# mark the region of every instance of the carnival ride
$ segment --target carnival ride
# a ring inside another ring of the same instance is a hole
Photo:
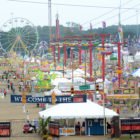
[[[112,53],[112,48],[107,46],[105,46],[105,37],[107,37],[110,35],[98,35],[94,34],[96,35],[92,35],[74,36],[68,36],[60,39],[60,41],[55,42],[51,42],[52,51],[54,58],[54,65],[56,62],[56,56],[55,52],[57,48],[58,50],[58,63],[60,60],[60,53],[62,46],[63,48],[63,54],[64,52],[63,59],[64,57],[63,62],[64,66],[66,66],[68,58],[68,54],[67,49],[70,49],[69,54],[71,63],[74,62],[73,55],[73,50],[77,51],[78,55],[78,64],[79,66],[83,64],[84,63],[86,69],[89,64],[89,68],[90,78],[91,80],[93,77],[93,70],[91,70],[95,67],[97,67],[97,63],[100,64],[99,61],[103,62],[102,63],[102,76],[104,79],[105,75],[105,63],[104,59],[106,58],[101,58],[105,55],[111,55]],[[100,42],[99,43],[99,38],[100,36],[102,40],[101,44],[102,42],[101,46],[99,46]],[[94,60],[96,65],[94,67],[93,56],[93,52],[94,54]],[[87,68],[85,71],[88,70]]]
[[[34,48],[36,48],[36,47],[38,43],[38,34],[37,30],[32,23],[28,20],[24,18],[16,17],[18,18],[13,18],[8,20],[1,26],[0,35],[0,42],[3,48],[7,53],[10,52],[16,52],[18,54],[23,56],[27,54],[29,55]]]
[[[6,56],[6,51],[2,48],[2,44],[0,42],[0,57],[2,57]]]

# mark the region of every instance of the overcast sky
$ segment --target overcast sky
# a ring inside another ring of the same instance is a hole
[[[82,25],[84,29],[85,28],[89,28],[90,21],[92,24],[93,28],[96,27],[101,27],[102,25],[102,21],[106,21],[107,26],[111,25],[118,24],[118,15],[119,11],[118,8],[116,10],[115,8],[120,6],[120,0],[52,0],[52,23],[54,26],[55,22],[56,13],[60,14],[59,15],[60,24],[65,25],[66,25],[66,22],[75,22]],[[48,3],[47,5],[48,0],[22,0],[25,1],[29,1],[47,3],[45,4],[39,4],[23,2],[19,2],[6,0],[0,0],[0,26],[2,26],[8,19],[12,18],[12,14],[13,12],[13,17],[20,17],[28,19],[31,22],[35,25],[39,25],[43,26],[44,25],[48,25]],[[121,10],[121,23],[124,24],[136,24],[140,23],[140,10],[133,9],[135,8],[140,8],[140,0],[122,0],[121,5],[122,8],[126,8]],[[69,6],[59,5],[53,5],[55,4],[66,4],[81,5],[94,6],[92,7]]]

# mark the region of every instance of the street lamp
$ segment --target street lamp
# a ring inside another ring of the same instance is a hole
[[[138,19],[138,15],[139,13],[138,12],[140,11],[136,10],[136,20],[137,28],[136,29],[137,39],[139,35],[139,30]]]
[[[75,49],[71,47],[71,64],[72,74],[72,87],[74,83],[74,79],[73,78],[74,78],[73,71],[73,49]]]
[[[60,61],[61,53],[60,54],[61,50],[61,47],[62,49],[63,45],[64,44],[60,43],[58,45],[59,50],[58,51],[58,63]],[[63,58],[63,79],[64,77],[64,56]]]
[[[104,137],[106,133],[106,128],[105,115],[105,98],[104,87],[105,77],[104,73],[105,75],[105,55],[111,55],[112,54],[111,50],[110,52],[107,51],[103,51],[101,52],[103,60],[102,58],[102,60],[104,65],[102,66],[103,76],[103,109],[104,123]]]

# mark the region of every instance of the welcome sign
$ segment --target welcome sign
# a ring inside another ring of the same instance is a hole
[[[70,103],[75,102],[76,104],[76,100],[78,102],[86,102],[86,95],[81,95],[77,96],[79,95],[73,96],[68,95],[64,96],[56,96],[56,103]],[[31,95],[26,95],[26,103],[52,103],[52,96],[36,97],[35,97]],[[11,95],[11,103],[22,103],[22,96],[20,95]]]

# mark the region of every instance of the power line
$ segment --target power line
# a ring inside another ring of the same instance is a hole
[[[101,15],[94,18],[83,23],[82,25],[84,25],[92,21],[100,18],[104,16],[109,14],[115,10],[119,10],[118,9],[114,9],[113,7],[113,9]],[[134,0],[130,0],[124,3],[122,4],[124,5],[129,3],[133,1]],[[118,8],[119,8],[119,7],[118,6]]]
[[[110,13],[115,10],[118,10],[119,8],[123,10],[127,10],[122,13],[124,13],[130,10],[135,10],[139,9],[134,7],[137,7],[139,5],[140,5],[140,4],[135,5],[136,6],[124,8],[121,6],[121,8],[119,7],[108,7],[104,6],[90,5],[81,5],[77,4],[79,5],[72,4],[58,3],[52,3],[52,5],[61,6],[77,7],[83,7],[94,8],[92,7],[96,8],[107,9],[111,9],[111,10],[105,13],[104,14],[94,18],[94,19],[90,20],[90,22],[93,20],[99,19],[100,18]],[[49,4],[46,2],[37,2],[33,1],[19,0],[9,0],[7,1],[12,1],[24,3],[29,3],[33,4],[31,3],[36,4]],[[114,15],[106,19],[107,20],[109,20],[119,15],[117,14],[115,15]],[[132,2],[132,0],[130,0],[128,1],[122,5],[127,4],[129,4],[127,3]],[[133,17],[133,15],[129,17],[123,20],[128,20],[128,19]],[[97,25],[102,22],[99,22],[93,25]],[[86,22],[83,24],[81,25],[87,24],[85,23],[89,23],[89,21],[87,22]]]
[[[76,6],[76,4],[72,4],[60,3],[52,3],[52,5],[61,6],[77,7],[83,7],[94,8],[107,9],[113,9],[111,8],[116,9],[120,8],[119,7],[115,7],[105,6],[91,5],[81,5],[77,4]],[[14,1],[12,2],[16,1],[15,2],[27,3],[40,4],[44,4],[42,5],[47,4],[49,3],[45,2],[37,2],[33,1],[19,0],[7,0],[10,1]],[[135,10],[133,9],[137,10],[135,8],[125,7],[127,8],[122,8],[120,9],[124,9]]]
[[[132,15],[122,20],[125,21],[136,16],[136,14]],[[139,12],[138,15],[140,14]]]
[[[119,15],[117,14],[114,15],[105,19],[105,20],[109,21],[107,20],[110,20],[115,17]],[[102,23],[100,22],[98,22],[94,24],[94,26]],[[140,5],[140,3],[137,4],[132,7],[136,7]],[[123,12],[123,14],[127,12],[128,11],[130,10],[127,10]],[[137,7],[136,9],[138,9]]]

